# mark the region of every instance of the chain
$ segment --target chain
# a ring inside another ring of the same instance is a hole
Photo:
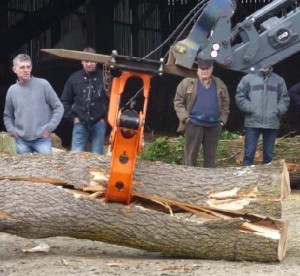
[[[104,63],[103,66],[103,87],[107,95],[111,94],[110,93],[111,86],[112,82],[112,77],[110,67],[108,63]]]
[[[179,32],[182,27],[183,29],[178,36],[177,34],[176,40],[171,44],[175,44],[179,38],[193,23],[206,6],[208,4],[208,0],[201,0],[184,18],[181,22],[176,28],[163,43],[160,44],[157,48],[153,50],[145,56],[144,55],[143,59],[148,58],[153,55],[173,39],[175,35]],[[164,58],[165,59],[168,54],[168,52],[167,52]],[[186,25],[186,20],[187,22],[189,19],[189,21]]]

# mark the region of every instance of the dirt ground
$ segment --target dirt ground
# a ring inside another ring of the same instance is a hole
[[[91,275],[158,275],[162,276],[173,275],[278,275],[300,275],[300,191],[293,190],[291,195],[283,204],[283,219],[290,220],[290,225],[288,239],[288,250],[285,259],[279,263],[235,262],[192,259],[182,259],[168,258],[158,253],[152,253],[98,242],[62,237],[34,240],[22,238],[4,233],[0,233],[0,275],[29,275],[33,276],[46,275],[82,275],[86,276]],[[31,249],[46,242],[50,247],[49,252],[22,252],[27,249]]]

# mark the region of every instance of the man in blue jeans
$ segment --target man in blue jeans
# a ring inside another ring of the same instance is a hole
[[[108,100],[105,90],[103,88],[103,84],[102,71],[97,67],[97,63],[88,61],[82,61],[82,69],[72,74],[65,84],[61,99],[65,109],[64,117],[73,123],[72,143],[71,148],[72,151],[86,151],[88,143],[90,146],[90,151],[99,154],[103,154],[104,142],[105,141],[107,108]],[[84,52],[95,53],[97,52],[92,48],[88,47],[83,50]]]
[[[4,123],[7,130],[11,136],[15,138],[17,154],[30,153],[43,153],[48,154],[52,152],[51,138],[50,133],[56,129],[62,118],[64,111],[63,106],[52,87],[47,80],[31,76],[32,66],[32,62],[30,56],[23,54],[18,54],[13,61],[13,70],[18,78],[16,83],[10,86],[7,92],[4,113]]]
[[[243,77],[237,87],[237,92],[235,97],[238,108],[245,113],[245,120],[244,124],[245,128],[245,145],[243,165],[252,165],[253,163],[257,146],[259,137],[262,133],[263,145],[263,164],[269,163],[272,161],[275,142],[280,123],[280,116],[286,112],[288,108],[290,100],[285,82],[283,78],[272,72],[272,67],[267,67],[255,72],[251,73]]]

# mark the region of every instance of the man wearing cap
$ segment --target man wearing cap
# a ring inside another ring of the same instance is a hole
[[[176,94],[174,100],[174,107],[179,120],[179,125],[178,132],[185,133],[185,165],[190,166],[197,166],[197,162],[200,146],[203,145],[203,157],[204,161],[203,166],[208,168],[215,167],[215,163],[217,148],[223,125],[226,124],[229,113],[230,100],[227,88],[222,80],[212,75],[213,69],[213,61],[199,58],[198,63],[197,78],[186,78],[181,81],[177,87]]]

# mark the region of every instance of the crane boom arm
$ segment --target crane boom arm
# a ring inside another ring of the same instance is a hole
[[[243,22],[239,23],[232,29],[230,20],[232,13],[229,6],[220,13],[216,20],[214,13],[211,17],[215,23],[211,30],[209,36],[196,45],[192,45],[195,49],[191,50],[190,44],[185,42],[193,38],[195,32],[203,32],[198,26],[197,22],[186,39],[175,44],[172,49],[176,60],[175,64],[188,68],[192,64],[191,60],[196,56],[191,56],[190,52],[198,49],[196,57],[208,58],[213,60],[225,68],[237,71],[250,72],[258,70],[263,67],[271,66],[300,51],[300,13],[299,0],[275,0],[246,18]],[[203,13],[207,18],[210,11],[208,4],[198,21],[202,19]],[[223,0],[219,2],[228,3],[229,0]]]

